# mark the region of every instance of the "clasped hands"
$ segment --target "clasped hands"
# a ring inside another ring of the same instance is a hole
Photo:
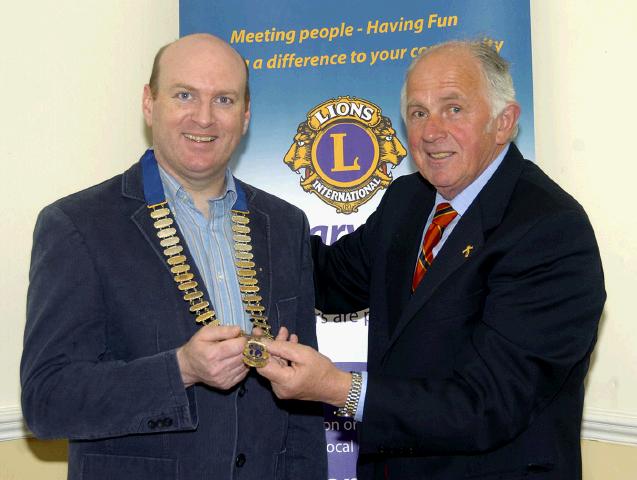
[[[262,338],[271,356],[267,364],[256,371],[270,381],[274,392],[278,398],[320,401],[340,407],[345,404],[351,381],[351,374],[341,371],[326,357],[313,348],[300,344],[298,338],[295,334],[290,335],[286,327],[282,327],[274,340]],[[201,382],[218,389],[227,390],[243,380],[250,369],[243,363],[243,352],[246,342],[246,337],[241,335],[241,330],[236,326],[205,326],[200,329],[188,342],[177,350],[177,359],[185,387]],[[256,328],[252,334],[259,335],[260,331]]]

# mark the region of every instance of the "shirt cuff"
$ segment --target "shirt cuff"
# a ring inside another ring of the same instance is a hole
[[[365,396],[366,398],[367,382],[368,378],[367,377],[368,372],[365,371],[361,372],[360,371],[362,379],[361,392],[357,406],[356,412],[354,418],[357,422],[361,422],[363,419],[364,406]]]

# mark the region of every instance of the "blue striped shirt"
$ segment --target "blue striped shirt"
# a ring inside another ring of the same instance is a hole
[[[223,325],[238,325],[246,332],[250,332],[252,328],[251,323],[242,303],[238,280],[234,263],[234,242],[232,238],[230,211],[237,198],[235,182],[228,168],[225,177],[225,189],[220,197],[208,199],[209,213],[208,219],[197,209],[191,197],[178,181],[159,166],[159,170],[167,201],[183,236],[182,241],[186,243],[200,273],[216,316]]]

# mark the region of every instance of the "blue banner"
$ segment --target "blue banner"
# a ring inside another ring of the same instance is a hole
[[[180,35],[206,31],[225,39],[244,56],[250,71],[252,120],[247,137],[232,167],[239,178],[285,199],[302,208],[307,214],[314,233],[321,235],[327,244],[362,224],[378,203],[384,190],[395,177],[415,171],[406,151],[406,132],[400,116],[400,93],[406,68],[421,50],[440,42],[455,39],[486,41],[511,63],[511,71],[521,109],[520,130],[516,143],[526,158],[534,159],[534,146],[530,9],[528,0],[430,0],[387,3],[376,0],[301,2],[282,0],[268,2],[204,0],[180,0]],[[364,368],[366,357],[367,312],[345,315],[321,315],[316,319],[320,351],[346,367]],[[330,464],[330,479],[355,479],[355,423],[345,424],[326,414],[326,431]]]

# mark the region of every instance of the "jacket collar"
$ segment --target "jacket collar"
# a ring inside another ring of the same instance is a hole
[[[122,196],[138,201],[145,202],[143,187],[141,166],[141,162],[137,162],[123,173],[122,182]],[[248,202],[251,203],[256,195],[256,190],[251,186],[233,177],[235,181],[241,184],[245,191]]]

